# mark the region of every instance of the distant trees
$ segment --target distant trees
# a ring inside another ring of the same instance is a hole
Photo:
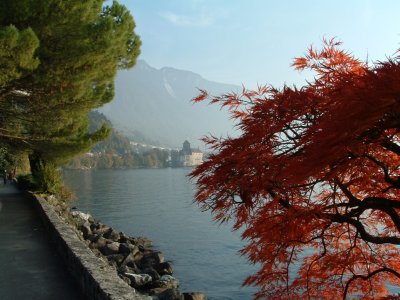
[[[244,283],[260,287],[256,298],[324,298],[329,299],[357,294],[366,299],[388,295],[385,283],[400,285],[400,215],[400,56],[370,65],[365,64],[339,48],[339,42],[325,41],[322,51],[310,48],[306,56],[295,59],[293,66],[298,70],[309,69],[317,73],[314,81],[299,89],[285,86],[281,89],[265,86],[255,91],[244,90],[241,94],[227,94],[211,98],[204,90],[194,101],[209,100],[229,108],[241,131],[240,137],[221,139],[211,137],[204,139],[216,152],[192,172],[198,187],[196,198],[203,208],[211,210],[218,221],[234,218],[236,229],[244,227],[243,238],[249,243],[242,251],[252,262],[260,264],[260,270]]]
[[[12,149],[23,149],[28,152],[32,171],[34,175],[47,165],[54,167],[68,160],[71,156],[89,149],[95,143],[110,134],[106,126],[94,132],[88,133],[87,112],[108,102],[113,98],[114,86],[113,80],[117,70],[132,67],[135,63],[140,50],[140,38],[134,33],[135,24],[131,15],[127,9],[115,1],[110,5],[104,5],[104,0],[70,1],[46,0],[42,1],[28,0],[15,1],[5,0],[0,2],[0,61],[2,68],[0,79],[0,141]]]
[[[124,154],[120,154],[112,150],[80,155],[73,158],[66,166],[66,168],[79,169],[85,169],[89,168],[98,169],[118,169],[141,168],[164,168],[169,166],[169,150],[151,149],[153,150],[146,151],[142,153],[137,153],[132,150]]]
[[[123,134],[112,128],[111,122],[102,114],[96,111],[89,112],[89,132],[94,132],[105,125],[111,129],[111,133],[109,137],[93,146],[90,153],[75,157],[68,163],[66,167],[76,169],[84,168],[107,169],[132,168],[161,168],[169,166],[170,153],[166,150],[156,149],[158,148],[142,151],[134,150],[128,138]]]

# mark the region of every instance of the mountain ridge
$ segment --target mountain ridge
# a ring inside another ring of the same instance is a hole
[[[157,69],[151,66],[143,60],[138,60],[137,64],[132,70],[121,71],[117,74],[115,86],[115,97],[113,101],[100,109],[112,122],[117,129],[124,131],[134,130],[141,133],[148,138],[162,145],[174,147],[180,146],[185,139],[189,140],[195,147],[200,145],[199,138],[210,133],[219,136],[223,136],[232,132],[232,124],[226,111],[221,111],[218,106],[211,106],[204,103],[194,105],[190,101],[199,93],[198,89],[204,89],[214,94],[241,90],[239,86],[214,82],[206,79],[195,72],[168,67]]]

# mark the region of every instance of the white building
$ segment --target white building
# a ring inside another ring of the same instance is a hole
[[[191,167],[200,165],[203,161],[203,152],[202,152],[198,149],[191,149],[190,144],[187,140],[183,143],[183,148],[179,151],[171,152],[171,156],[172,164],[173,167]]]

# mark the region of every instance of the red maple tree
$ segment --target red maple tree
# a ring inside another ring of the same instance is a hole
[[[219,96],[210,96],[203,90],[193,101],[209,101],[228,108],[236,121],[240,136],[224,138],[208,137],[203,139],[214,151],[205,162],[190,173],[197,185],[196,201],[204,208],[212,211],[216,219],[222,222],[232,217],[235,229],[244,228],[242,236],[249,243],[242,251],[252,262],[260,265],[259,271],[246,279],[244,284],[258,286],[257,299],[339,298],[360,295],[365,299],[388,295],[386,283],[400,285],[400,204],[400,56],[369,65],[355,58],[349,53],[340,49],[340,43],[334,40],[325,40],[321,51],[310,48],[305,56],[294,60],[293,67],[298,70],[309,69],[316,72],[314,80],[301,88],[285,86],[280,89],[269,86],[261,86],[255,91],[244,90],[239,93],[230,93]]]

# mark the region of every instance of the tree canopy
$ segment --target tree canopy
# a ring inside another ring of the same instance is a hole
[[[241,136],[227,138],[205,137],[205,141],[216,152],[190,174],[197,183],[197,202],[214,213],[216,219],[222,222],[230,218],[234,218],[234,229],[244,227],[243,238],[249,243],[242,251],[252,262],[260,265],[259,271],[246,279],[245,284],[259,286],[256,298],[336,298],[340,295],[362,295],[365,299],[387,295],[386,283],[400,285],[400,215],[400,55],[372,65],[361,61],[340,48],[340,43],[334,40],[325,40],[321,51],[310,47],[306,55],[295,59],[293,65],[296,70],[310,69],[316,73],[314,80],[301,88],[285,86],[280,89],[269,86],[261,86],[255,91],[244,90],[240,93],[229,93],[219,96],[211,96],[202,90],[194,102],[207,100],[228,108],[237,121]]]
[[[1,142],[15,149],[28,149],[33,167],[37,163],[50,162],[56,164],[64,162],[75,154],[89,149],[92,144],[104,138],[110,131],[105,127],[93,133],[88,132],[87,112],[112,100],[114,93],[114,77],[118,69],[130,68],[134,65],[139,54],[141,41],[134,31],[135,23],[127,8],[115,1],[110,5],[105,4],[103,0],[72,1],[44,0],[23,0],[19,1],[5,0],[0,2],[0,64],[2,68],[0,79],[0,136]]]

